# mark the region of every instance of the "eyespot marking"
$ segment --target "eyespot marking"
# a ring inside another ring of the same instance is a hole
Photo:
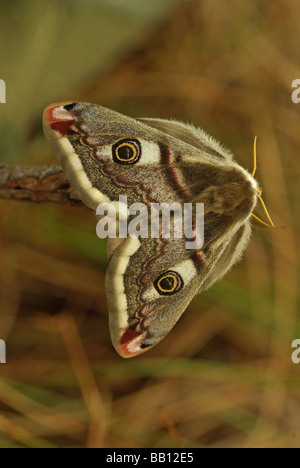
[[[138,162],[141,156],[141,146],[138,140],[134,139],[124,139],[119,141],[112,146],[112,151],[113,161],[116,163],[126,165],[134,164]]]
[[[170,270],[158,276],[154,282],[154,286],[157,291],[160,295],[172,295],[176,293],[180,290],[181,290],[184,284],[182,277],[176,272]]]

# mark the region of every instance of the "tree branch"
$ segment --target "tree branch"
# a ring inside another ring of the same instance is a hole
[[[37,203],[43,203],[47,202],[63,204],[78,205],[82,203],[76,193],[72,190],[66,177],[60,166],[52,165],[22,166],[11,167],[6,165],[0,164],[0,199],[29,201]]]

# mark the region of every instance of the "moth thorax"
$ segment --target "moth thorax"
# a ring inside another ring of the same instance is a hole
[[[210,213],[214,213],[228,217],[232,217],[236,220],[246,218],[253,210],[256,204],[257,195],[256,194],[257,189],[255,180],[250,180],[251,176],[247,177],[244,172],[240,171],[235,168],[226,168],[215,173],[214,181],[205,187],[197,197],[197,202],[201,202],[204,203],[204,210],[205,214]]]

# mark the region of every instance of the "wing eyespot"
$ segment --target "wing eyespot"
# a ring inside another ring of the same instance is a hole
[[[168,271],[158,276],[154,282],[154,286],[157,291],[160,295],[172,295],[176,293],[180,290],[181,290],[184,284],[182,277],[176,272],[174,271]]]
[[[116,163],[126,165],[134,164],[138,162],[141,156],[141,146],[138,140],[134,139],[124,139],[119,141],[112,146],[112,151],[113,161]]]

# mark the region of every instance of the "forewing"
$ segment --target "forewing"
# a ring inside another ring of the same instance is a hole
[[[152,202],[162,202],[171,203],[175,201],[181,202],[190,197],[187,180],[184,173],[179,169],[182,162],[181,150],[174,141],[170,144],[171,137],[134,119],[94,104],[83,103],[61,104],[49,106],[44,112],[44,132],[58,155],[71,184],[86,205],[95,210],[99,203],[108,202],[117,202],[120,195],[126,195],[129,203],[140,202],[148,204]],[[134,141],[139,146],[141,154],[139,159],[133,164],[114,160],[113,153],[116,144],[125,140]]]

